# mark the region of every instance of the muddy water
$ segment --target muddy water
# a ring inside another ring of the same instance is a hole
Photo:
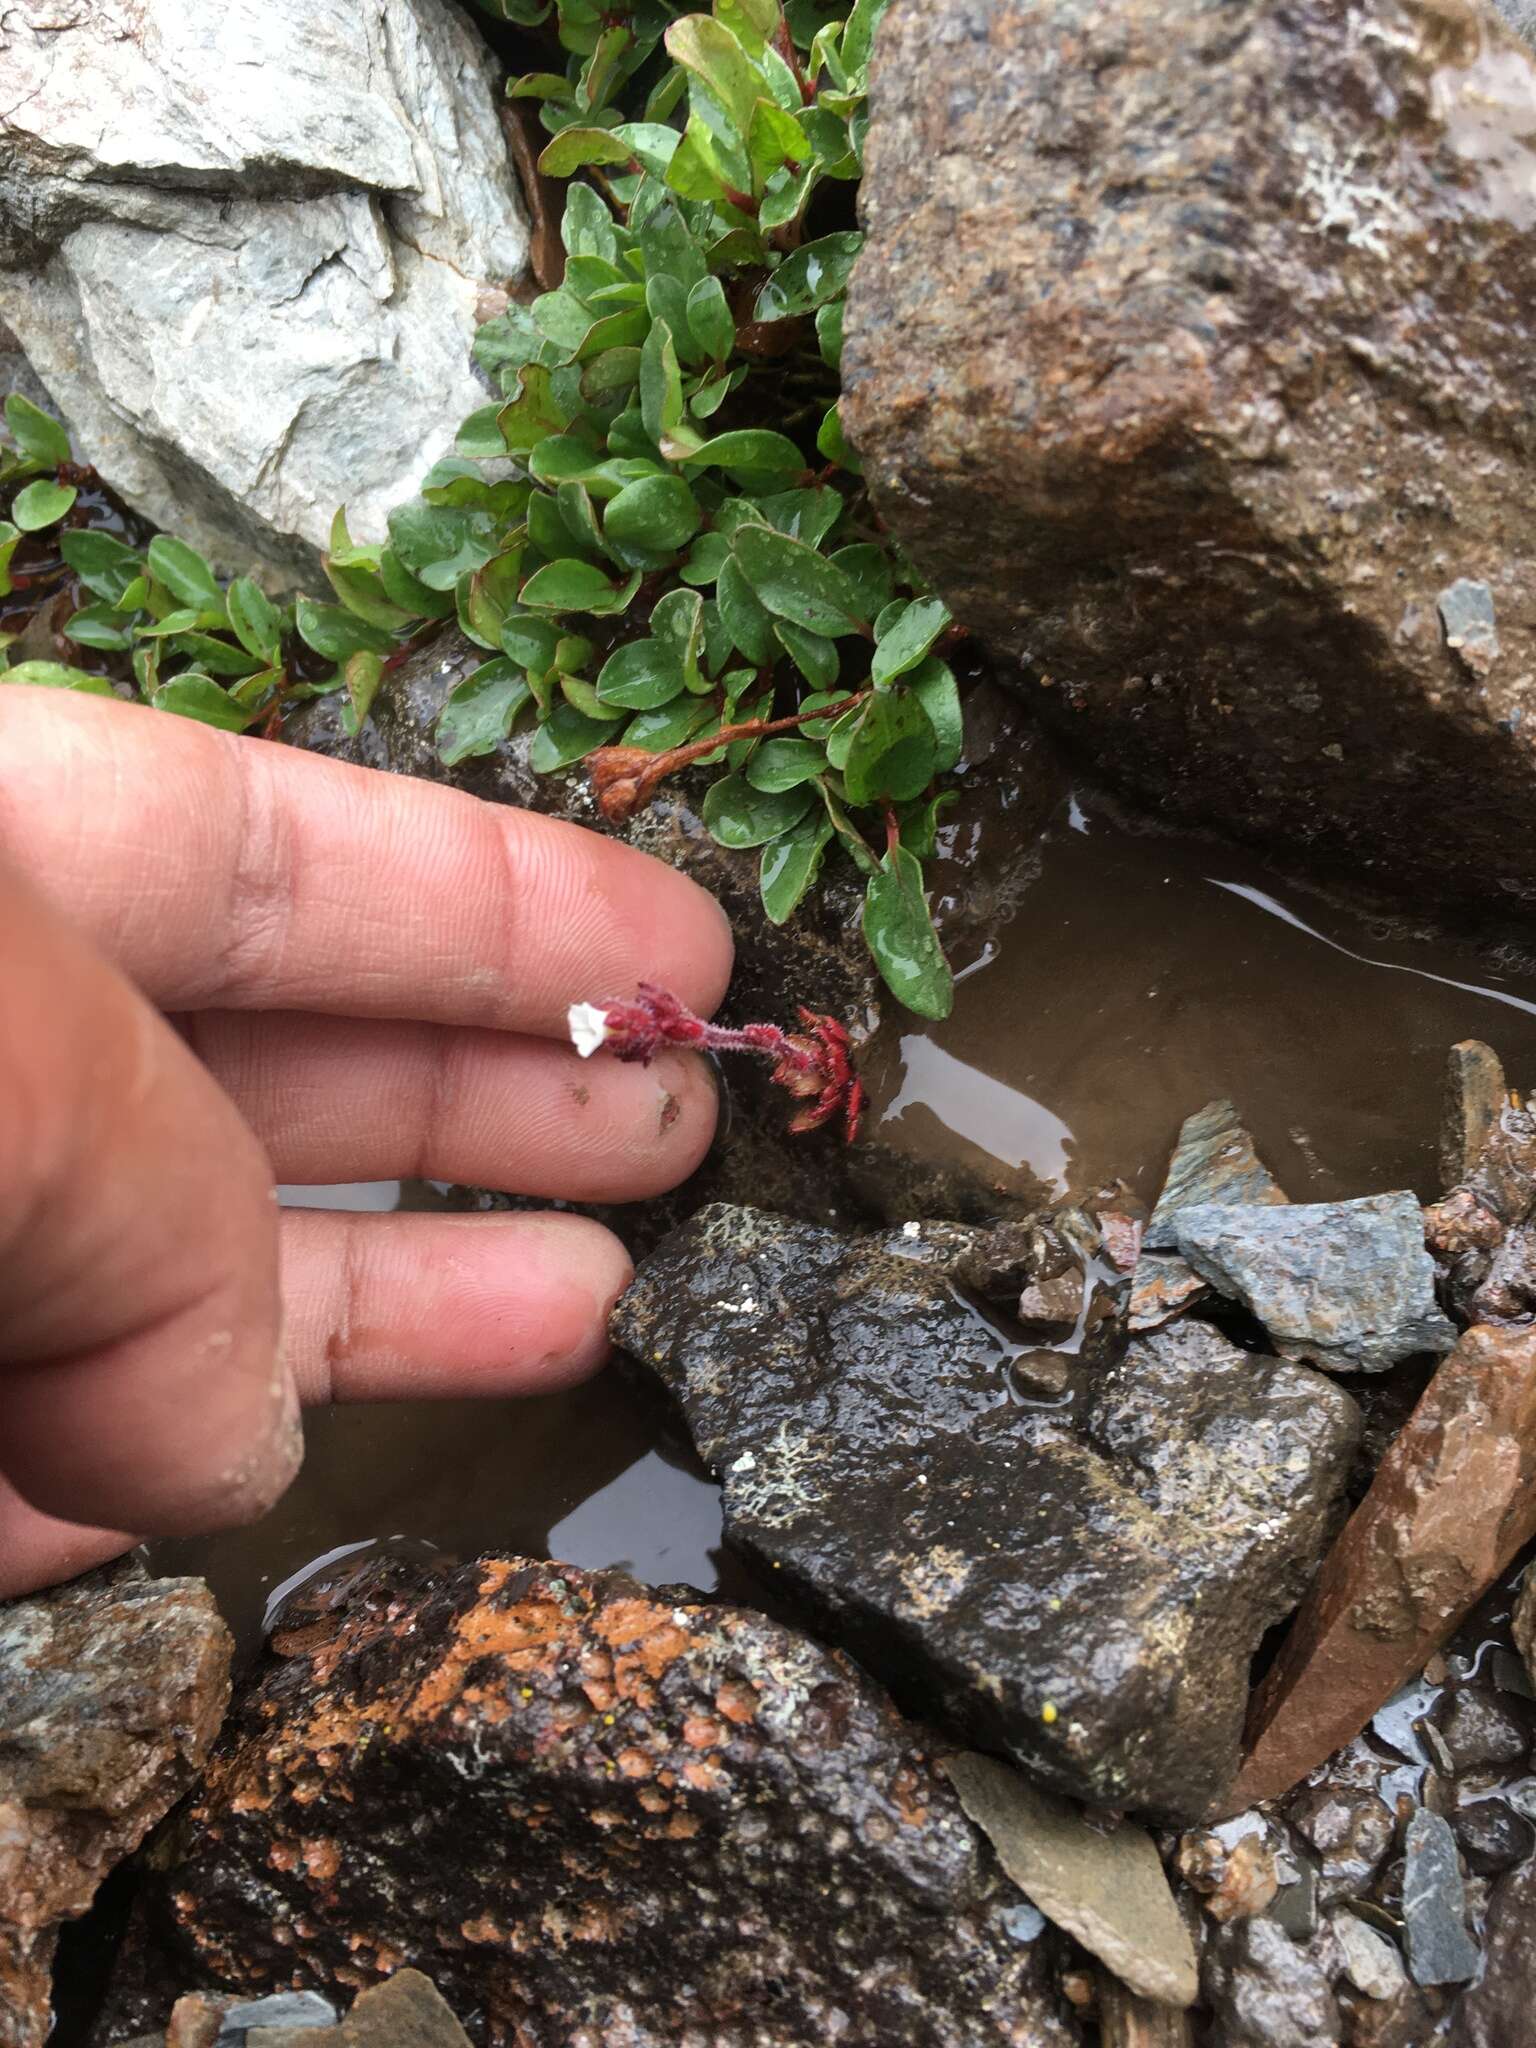
[[[1514,1080],[1536,1084],[1536,968],[1462,944],[1408,937],[1301,894],[1246,856],[1187,842],[1133,836],[1073,805],[1046,836],[1041,877],[995,945],[965,963],[953,1018],[935,1031],[902,1035],[871,1063],[878,1135],[927,1161],[970,1165],[999,1186],[1085,1192],[1118,1173],[1151,1198],[1181,1119],[1217,1094],[1234,1099],[1293,1199],[1327,1199],[1405,1185],[1435,1193],[1435,1137],[1445,1048],[1460,1037],[1482,1036],[1498,1047]],[[342,1570],[357,1546],[391,1538],[463,1554],[498,1546],[597,1567],[621,1561],[642,1577],[741,1595],[746,1585],[721,1551],[716,1492],[655,1407],[610,1372],[585,1389],[516,1404],[413,1404],[312,1414],[306,1470],[279,1510],[257,1529],[159,1548],[162,1567],[205,1572],[245,1642],[253,1642],[273,1593],[319,1558]],[[395,1205],[401,1189],[394,1183],[294,1197],[374,1209]],[[442,1192],[418,1188],[406,1193],[411,1206],[439,1206]]]

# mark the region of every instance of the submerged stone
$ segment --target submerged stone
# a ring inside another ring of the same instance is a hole
[[[1435,1302],[1434,1263],[1425,1247],[1422,1214],[1416,1197],[1405,1191],[1334,1203],[1294,1205],[1281,1209],[1211,1205],[1181,1209],[1177,1215],[1177,1247],[1193,1268],[1222,1293],[1243,1303],[1264,1325],[1281,1354],[1338,1371],[1383,1371],[1414,1353],[1449,1351],[1457,1333]]]
[[[1286,1205],[1289,1199],[1259,1158],[1253,1142],[1230,1100],[1216,1100],[1184,1121],[1162,1189],[1142,1240],[1146,1249],[1167,1252],[1178,1249],[1177,1211],[1208,1204],[1257,1205]]]
[[[1251,1656],[1265,1628],[1293,1606],[1329,1536],[1360,1423],[1353,1400],[1309,1369],[1240,1350],[1209,1326],[1188,1322],[1138,1341],[1064,1405],[1015,1401],[1008,1391],[1009,1344],[934,1271],[833,1231],[717,1204],[672,1234],[646,1263],[614,1315],[613,1336],[675,1395],[700,1453],[722,1481],[726,1537],[902,1694],[1071,1797],[1183,1821],[1201,1817],[1232,1779]]]
[[[199,1791],[159,1853],[155,1916],[170,1970],[253,1991],[292,1981],[325,1989],[371,1983],[410,1962],[425,1971],[484,2048],[670,2047],[706,2037],[712,2048],[791,2048],[840,2039],[926,2048],[1069,2048],[1077,2036],[1057,2015],[1044,1937],[1019,1938],[1019,1894],[937,1770],[929,1743],[848,1660],[757,1614],[607,1573],[507,1556],[459,1566],[385,1560],[358,1574],[337,1606],[288,1607],[269,1659],[238,1706]]]
[[[1421,1986],[1467,1981],[1477,1973],[1481,1955],[1467,1932],[1465,1896],[1454,1835],[1443,1816],[1420,1807],[1410,1819],[1405,1836],[1402,1906],[1410,1973]]]

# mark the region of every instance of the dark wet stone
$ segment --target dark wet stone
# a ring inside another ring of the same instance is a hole
[[[1536,1861],[1535,1857],[1499,1879],[1493,1890],[1484,1930],[1485,1962],[1481,1978],[1460,1997],[1449,2032],[1449,2048],[1510,2048],[1529,2039],[1536,1992]]]
[[[1204,1999],[1214,2012],[1214,2040],[1249,2048],[1335,2048],[1341,2039],[1339,2008],[1322,1965],[1308,1947],[1293,1942],[1272,1920],[1260,1918],[1238,1921],[1214,1930],[1206,1945],[1202,1979]]]
[[[46,1592],[0,1604],[0,2043],[5,2048],[40,2048],[51,2030],[51,1967],[60,1923],[84,1913],[106,1873],[129,1854],[193,1780],[221,1721],[229,1692],[231,1641],[206,1584],[194,1578],[151,1578],[137,1562],[121,1561]]]
[[[1285,1805],[1286,1816],[1319,1854],[1319,1893],[1325,1904],[1364,1893],[1392,1848],[1395,1831],[1394,1814],[1377,1792],[1367,1786],[1325,1781],[1296,1793]]]
[[[1183,1208],[1208,1204],[1285,1205],[1289,1200],[1259,1156],[1231,1101],[1217,1099],[1184,1121],[1162,1189],[1142,1240],[1146,1250],[1169,1252],[1178,1249],[1176,1213]]]
[[[1036,1342],[1047,1342],[1067,1337],[1075,1330],[1084,1302],[1084,1282],[1081,1272],[1070,1270],[1051,1279],[1031,1282],[1020,1295],[1016,1309],[1017,1319],[1024,1335]]]
[[[1201,1817],[1232,1776],[1250,1658],[1265,1626],[1293,1604],[1330,1532],[1359,1421],[1353,1400],[1307,1369],[1242,1352],[1207,1325],[1188,1323],[1132,1343],[1121,1362],[1093,1373],[1076,1409],[1015,1405],[1006,1394],[1007,1343],[935,1274],[856,1239],[745,1209],[709,1208],[667,1239],[618,1305],[614,1337],[676,1396],[700,1453],[721,1478],[727,1537],[887,1681],[988,1748],[1002,1749],[1061,1793],[1186,1821]]]
[[[1440,1137],[1440,1167],[1443,1185],[1447,1191],[1462,1185],[1479,1164],[1509,1099],[1502,1064],[1493,1049],[1481,1041],[1467,1040],[1453,1045],[1448,1055]]]
[[[1474,1287],[1463,1289],[1463,1312],[1475,1322],[1529,1323],[1536,1319],[1536,1227],[1528,1223],[1509,1230],[1488,1261]]]
[[[1021,1899],[937,1770],[926,1740],[851,1663],[755,1613],[558,1564],[492,1556],[461,1567],[384,1560],[355,1577],[338,1605],[290,1606],[252,1688],[238,1705],[199,1792],[158,1849],[154,1915],[169,1972],[254,1991],[282,1982],[324,1989],[368,1983],[408,1962],[425,1971],[483,2048],[677,2048],[706,2032],[711,2048],[792,2048],[842,2038],[934,2048],[1070,2048],[1049,1987],[1049,1937],[1022,1942],[1011,1929]]]
[[[1435,1708],[1431,1721],[1442,1739],[1453,1770],[1458,1774],[1471,1770],[1514,1765],[1524,1759],[1530,1747],[1530,1723],[1515,1704],[1477,1686],[1466,1685],[1447,1691]]]
[[[1480,1953],[1467,1932],[1465,1895],[1454,1835],[1443,1816],[1421,1808],[1414,1813],[1406,1829],[1402,1898],[1409,1966],[1415,1981],[1422,1985],[1462,1982],[1477,1974]]]
[[[1516,1812],[1501,1799],[1484,1797],[1460,1806],[1448,1818],[1462,1856],[1471,1872],[1481,1876],[1495,1875],[1525,1860],[1536,1847],[1536,1830],[1525,1816]]]
[[[1270,1208],[1209,1205],[1177,1212],[1179,1253],[1215,1288],[1245,1305],[1263,1324],[1282,1355],[1308,1361],[1334,1371],[1384,1371],[1414,1353],[1449,1351],[1457,1334],[1434,1300],[1434,1264],[1424,1246],[1422,1215],[1416,1198],[1407,1191],[1349,1201]]]
[[[1511,1630],[1515,1643],[1521,1654],[1528,1680],[1536,1687],[1536,1571],[1528,1571],[1511,1619]]]
[[[1156,809],[1395,888],[1418,903],[1536,903],[1536,759],[1531,386],[1536,58],[1481,8],[1394,4],[1382,19],[1324,0],[930,0],[893,11],[875,51],[862,209],[869,235],[849,292],[842,415],[882,513],[960,618],[1018,664],[1034,705],[1066,744]],[[1465,626],[1465,581],[1486,585],[1502,648],[1443,626],[1440,602]]]

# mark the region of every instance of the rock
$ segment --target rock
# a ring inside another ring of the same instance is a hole
[[[1100,1971],[1098,1983],[1098,2013],[1100,2029],[1100,2048],[1193,2048],[1192,2018],[1184,2010],[1137,1997],[1108,1972]]]
[[[712,1206],[672,1234],[646,1263],[613,1317],[613,1337],[676,1397],[700,1453],[722,1481],[726,1539],[805,1604],[828,1632],[913,1701],[1065,1795],[1185,1822],[1201,1817],[1230,1779],[1250,1657],[1265,1626],[1289,1610],[1326,1539],[1359,1424],[1354,1402],[1318,1374],[1239,1350],[1209,1326],[1190,1323],[1133,1342],[1121,1360],[1090,1375],[1078,1416],[1007,1399],[1008,1344],[934,1272],[855,1238],[747,1210]]]
[[[384,1982],[360,1993],[344,2020],[329,2037],[323,2048],[469,2048],[469,2039],[446,2001],[428,1978],[415,1969],[399,1969]],[[246,2035],[246,2048],[320,2048],[308,2038],[316,2022],[301,2020],[297,2023],[267,2024],[253,2029]]]
[[[1127,1322],[1130,1332],[1137,1333],[1159,1328],[1210,1295],[1209,1287],[1186,1262],[1175,1254],[1147,1253],[1138,1260],[1128,1301]]]
[[[1480,1876],[1495,1875],[1525,1860],[1536,1848],[1536,1832],[1527,1818],[1511,1809],[1502,1799],[1482,1797],[1458,1808],[1448,1816],[1457,1846],[1469,1870]]]
[[[1514,1704],[1476,1686],[1462,1686],[1446,1693],[1432,1715],[1432,1722],[1443,1742],[1453,1771],[1459,1773],[1480,1769],[1512,1766],[1524,1760],[1530,1747],[1529,1724]]]
[[[130,1852],[192,1782],[219,1727],[228,1698],[231,1643],[206,1584],[186,1578],[151,1579],[137,1563],[120,1562],[49,1591],[0,1605],[0,2043],[5,2048],[40,2048],[50,2030],[51,1970],[59,1923],[84,1913],[104,1876]]]
[[[586,2040],[672,2048],[706,2026],[712,2048],[797,2048],[820,2039],[900,2041],[916,2048],[1065,2048],[1042,1946],[1013,1932],[1020,1897],[934,1767],[926,1741],[849,1662],[755,1613],[563,1565],[492,1556],[463,1567],[385,1560],[355,1577],[339,1605],[285,1612],[285,1626],[160,1857],[157,1899],[171,1968],[254,1989],[278,1980],[325,1988],[368,1985],[410,1959],[493,2048],[572,2048]]]
[[[141,511],[235,571],[258,565],[274,583],[314,577],[335,508],[345,502],[354,539],[382,539],[385,516],[449,450],[461,419],[487,397],[469,361],[479,293],[523,272],[528,236],[499,121],[490,53],[457,10],[426,0],[244,0],[206,11],[171,0],[140,0],[129,14],[26,0],[6,12],[6,108],[0,116],[0,310],[73,432],[76,450]]]
[[[1230,1847],[1212,1830],[1182,1837],[1177,1856],[1178,1869],[1189,1886],[1200,1895],[1202,1908],[1214,1919],[1223,1922],[1264,1912],[1276,1897],[1279,1885],[1275,1854],[1265,1841],[1265,1825],[1260,1821],[1252,1832],[1242,1834]],[[1236,1822],[1225,1831],[1230,1835]]]
[[[1520,1651],[1528,1677],[1536,1686],[1536,1573],[1530,1573],[1526,1577],[1512,1615],[1511,1627],[1515,1643]]]
[[[1532,437],[1536,58],[1486,13],[1460,0],[1193,0],[947,0],[894,11],[875,51],[862,207],[868,234],[848,298],[842,415],[883,514],[963,622],[1027,667],[1038,711],[1073,747],[1167,818],[1210,824],[1430,902],[1536,901],[1536,767]],[[1467,581],[1497,633],[1467,637]]]
[[[1464,1892],[1454,1836],[1444,1817],[1421,1807],[1415,1811],[1406,1829],[1403,1886],[1403,1910],[1409,1966],[1416,1983],[1427,1985],[1462,1982],[1476,1975],[1480,1960],[1479,1951],[1467,1932]]]
[[[1162,1189],[1142,1240],[1147,1250],[1170,1252],[1178,1249],[1177,1213],[1187,1207],[1210,1205],[1286,1205],[1289,1199],[1257,1155],[1253,1141],[1230,1101],[1218,1099],[1184,1121]]]
[[[1325,1901],[1364,1894],[1386,1858],[1395,1838],[1394,1814],[1375,1790],[1327,1780],[1298,1794],[1286,1809],[1288,1817],[1321,1858],[1320,1893]]]
[[[1321,1570],[1256,1696],[1250,1715],[1251,1750],[1232,1798],[1237,1807],[1283,1792],[1351,1738],[1448,1637],[1457,1622],[1536,1531],[1536,1332],[1477,1327],[1467,1332],[1437,1371]]]
[[[1536,42],[1536,0],[1492,0],[1492,5],[1504,21],[1528,42]]]
[[[334,2006],[314,1991],[278,1992],[259,1999],[240,2001],[230,2006],[223,2016],[215,2048],[241,2048],[242,2040],[254,2031],[263,2036],[296,2033],[337,2026],[339,2017]],[[253,2048],[278,2048],[273,2040],[263,2038]]]
[[[1345,1971],[1351,1983],[1365,1996],[1378,2001],[1396,1997],[1405,1988],[1406,1976],[1401,1958],[1392,1943],[1350,1912],[1332,1915],[1328,1924],[1343,1953]]]
[[[1084,1303],[1084,1279],[1081,1271],[1069,1271],[1048,1280],[1032,1282],[1021,1293],[1017,1305],[1017,1319],[1024,1336],[1036,1342],[1049,1342],[1070,1336],[1077,1325]]]
[[[1440,1167],[1443,1184],[1448,1191],[1462,1184],[1475,1171],[1493,1137],[1509,1099],[1502,1065],[1495,1051],[1481,1041],[1467,1040],[1453,1045],[1448,1055],[1440,1139]]]
[[[1245,1305],[1264,1325],[1281,1354],[1339,1371],[1379,1372],[1418,1352],[1448,1352],[1457,1334],[1434,1300],[1434,1264],[1425,1247],[1418,1199],[1406,1191],[1349,1201],[1270,1208],[1209,1205],[1178,1210],[1176,1229],[1179,1252],[1209,1284]]]
[[[1175,1904],[1155,1846],[1147,1833],[1124,1822],[1094,1824],[1079,1811],[991,1757],[965,1753],[947,1758],[942,1765],[969,1817],[985,1832],[1005,1870],[1048,1918],[1071,1933],[1138,1996],[1181,2007],[1192,2005],[1198,1991],[1198,1965],[1193,1943]]]
[[[1511,2048],[1529,2037],[1533,1985],[1536,1981],[1536,1861],[1535,1857],[1500,1879],[1494,1889],[1484,1930],[1485,1958],[1481,1979],[1461,1995],[1449,2032],[1449,2048]]]
[[[1325,1972],[1308,1948],[1294,1943],[1270,1919],[1242,1919],[1216,1931],[1206,1948],[1202,1979],[1204,1998],[1216,2013],[1212,2040],[1242,2048],[1335,2048],[1341,2039],[1339,2009]]]

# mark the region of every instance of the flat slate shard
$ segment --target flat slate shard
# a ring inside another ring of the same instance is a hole
[[[1021,1897],[935,1767],[929,1742],[852,1663],[754,1612],[557,1563],[494,1555],[464,1566],[384,1560],[361,1571],[337,1606],[289,1604],[266,1663],[237,1707],[199,1790],[159,1849],[151,1920],[168,1974],[258,1992],[278,1982],[355,1989],[414,1964],[437,1986],[428,2017],[445,2001],[481,2048],[682,2048],[795,2048],[836,2039],[919,2048],[1073,2048],[1079,2034],[1057,2014],[1049,1934],[1016,1934]],[[305,2043],[393,2041],[379,1991],[377,2020],[360,1999],[340,2031]]]
[[[1183,1122],[1167,1175],[1142,1241],[1147,1250],[1170,1252],[1178,1249],[1177,1212],[1188,1207],[1209,1204],[1285,1205],[1289,1199],[1262,1161],[1232,1102],[1222,1099],[1209,1104]]]
[[[862,214],[868,233],[848,295],[842,416],[883,515],[961,620],[1019,663],[1032,702],[1077,755],[1157,810],[1348,869],[1421,903],[1536,902],[1536,347],[1536,56],[1480,6],[1449,0],[916,0],[890,9],[874,52]],[[1468,582],[1486,587],[1501,650],[1446,632],[1441,597]]]
[[[1303,1359],[1333,1371],[1381,1372],[1415,1353],[1445,1354],[1456,1341],[1456,1330],[1439,1308],[1434,1293],[1435,1265],[1425,1246],[1422,1210],[1412,1192],[1397,1192],[1348,1201],[1273,1209],[1211,1205],[1177,1211],[1177,1247],[1189,1264],[1217,1290],[1252,1310],[1284,1357]]]
[[[1410,1973],[1421,1986],[1464,1982],[1476,1975],[1482,1958],[1466,1927],[1466,1903],[1455,1838],[1445,1818],[1425,1807],[1415,1811],[1406,1829],[1402,1906]]]
[[[1239,1350],[1208,1325],[1189,1322],[1132,1343],[1123,1359],[1093,1374],[1079,1406],[1018,1403],[1007,1394],[1010,1348],[935,1272],[858,1239],[743,1208],[712,1205],[664,1240],[615,1311],[613,1337],[675,1395],[701,1454],[721,1479],[727,1538],[903,1696],[1070,1797],[1182,1821],[1202,1816],[1232,1779],[1251,1656],[1264,1630],[1298,1599],[1331,1532],[1360,1420],[1352,1399],[1309,1369]]]

